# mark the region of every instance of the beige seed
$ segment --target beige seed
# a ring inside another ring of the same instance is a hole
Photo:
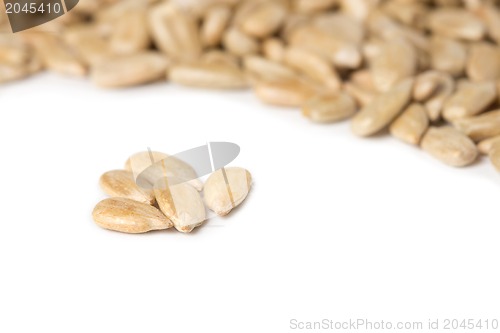
[[[490,160],[498,172],[500,172],[500,147],[497,143],[490,152],[489,154]]]
[[[379,0],[339,0],[340,2],[342,11],[360,21],[364,21],[370,13],[378,4]]]
[[[375,91],[376,89],[373,81],[373,77],[370,71],[366,69],[362,69],[352,73],[350,77],[350,82],[364,89],[371,91]]]
[[[444,106],[443,113],[444,118],[450,121],[456,119],[468,117],[476,115],[482,112],[496,100],[497,96],[497,89],[494,82],[486,82],[476,83],[466,82],[458,87],[457,91],[447,100]]]
[[[305,103],[302,109],[302,114],[315,122],[326,123],[340,121],[349,118],[355,114],[356,110],[356,104],[353,98],[348,94],[344,92],[340,92],[336,94],[324,95],[316,96]]]
[[[455,77],[460,76],[464,71],[467,60],[467,50],[463,44],[456,40],[449,38],[438,36],[434,36],[431,40],[430,49],[431,67],[436,70],[448,73]]]
[[[243,58],[243,64],[245,69],[250,76],[256,78],[257,80],[272,81],[284,81],[298,78],[297,75],[293,70],[286,66],[277,62],[258,56],[251,55]]]
[[[383,92],[389,91],[395,85],[405,79],[414,75],[417,68],[417,59],[415,49],[407,42],[403,40],[397,40],[383,44],[379,54],[375,57],[371,59],[370,66],[371,71],[374,84],[378,91]]]
[[[309,99],[317,94],[317,91],[311,85],[299,80],[289,80],[285,81],[273,82],[260,81],[255,84],[254,89],[256,96],[262,101],[268,104],[280,106],[295,107],[300,107]]]
[[[440,73],[435,71],[429,71],[421,74],[416,77],[413,93],[413,97],[415,100],[420,102],[428,100],[438,89],[440,84]]]
[[[116,88],[139,85],[156,81],[166,79],[166,72],[168,63],[165,57],[159,53],[150,51],[123,56],[102,62],[98,65],[92,67],[91,72],[91,79],[93,83],[101,87],[110,88]]]
[[[200,57],[200,62],[206,64],[222,64],[231,66],[238,69],[239,67],[239,58],[231,54],[217,49],[213,49],[203,54],[201,58]]]
[[[483,154],[488,155],[491,150],[492,152],[493,147],[496,146],[500,146],[500,135],[493,137],[484,140],[478,143],[478,147],[479,151]]]
[[[426,110],[421,104],[412,104],[390,125],[390,133],[395,137],[410,144],[417,145],[419,144],[422,137],[428,128],[429,126],[429,121]]]
[[[278,62],[282,62],[284,58],[285,51],[285,47],[283,41],[279,39],[275,38],[271,38],[264,40],[262,44],[262,52],[265,57],[272,61]]]
[[[377,93],[371,90],[368,90],[356,84],[349,82],[348,82],[344,84],[344,90],[352,96],[356,101],[359,106],[364,107],[370,104],[374,100],[377,95]]]
[[[340,88],[340,79],[337,73],[333,67],[328,61],[314,53],[307,50],[296,47],[290,47],[285,52],[284,62],[289,66],[297,70],[306,76],[324,85],[329,91],[334,92],[338,91]]]
[[[357,135],[362,136],[370,136],[382,130],[394,120],[403,110],[410,100],[413,87],[413,79],[406,79],[397,85],[389,91],[378,96],[371,103],[366,106],[353,118],[351,127],[353,132]]]
[[[474,41],[482,39],[485,34],[485,27],[481,20],[476,17],[471,13],[465,10],[456,8],[440,8],[430,12],[428,19],[428,28],[435,34],[453,38],[457,38]]]
[[[175,228],[180,232],[189,233],[204,222],[206,218],[206,213],[202,198],[197,190],[187,183],[178,183],[174,180],[165,178],[157,181],[154,188],[156,200],[161,210],[173,223]],[[173,181],[176,182],[172,185],[168,183]]]
[[[428,113],[429,119],[433,122],[438,121],[441,117],[442,111],[444,106],[446,102],[455,90],[455,82],[452,77],[448,74],[441,72],[428,72],[421,74],[422,81],[424,76],[429,76],[428,80],[435,78],[439,83],[437,88],[430,98],[425,101],[424,105]]]
[[[87,74],[87,67],[82,63],[81,59],[58,38],[55,35],[38,33],[30,36],[24,35],[34,47],[43,64],[46,68],[65,75],[83,76]]]
[[[192,61],[198,59],[202,52],[202,46],[198,31],[197,23],[195,17],[177,7],[173,4],[168,2],[164,2],[152,9],[150,15],[150,26],[153,38],[157,47],[175,60],[188,61]]]
[[[147,20],[148,18],[146,9],[135,9],[124,13],[123,15],[118,18],[114,24],[114,28],[110,37],[110,46],[113,51],[118,54],[131,54],[145,50],[151,45],[151,39]]]
[[[231,28],[224,33],[223,42],[223,46],[230,52],[238,56],[243,56],[258,53],[259,49],[259,45],[256,40],[235,28]]]
[[[486,24],[489,36],[498,44],[500,44],[500,11],[497,6],[487,3],[483,3],[477,11],[477,13],[483,20]]]
[[[220,216],[224,216],[243,202],[247,196],[250,190],[252,182],[251,174],[243,168],[231,167],[218,170],[210,175],[206,182],[204,192],[205,196],[204,199],[206,206]]]
[[[455,127],[463,132],[470,137],[473,141],[479,141],[490,138],[495,136],[500,135],[500,109],[495,111],[487,112],[481,115],[474,117],[459,119],[455,120],[453,123]]]
[[[102,36],[98,35],[84,33],[84,34],[73,36],[69,36],[67,41],[77,52],[86,64],[94,66],[102,63],[111,59],[115,58],[115,54],[113,53],[109,44]],[[70,39],[74,37],[74,40]]]
[[[154,195],[152,191],[140,188],[136,183],[132,172],[125,170],[113,170],[115,171],[110,171],[102,175],[100,179],[100,185],[105,193],[112,197],[128,198],[129,199],[148,204],[153,204],[155,201]]]
[[[29,76],[30,72],[27,67],[28,66],[18,66],[9,64],[1,63],[0,64],[0,83],[8,82],[13,81],[24,78],[28,76]]]
[[[4,35],[0,35],[0,63],[10,64],[15,66],[19,65],[23,65],[29,62],[31,55],[32,51],[25,42],[22,41],[6,34],[2,34]],[[25,38],[26,34],[24,34],[20,37]]]
[[[460,167],[466,166],[472,164],[476,159],[478,155],[478,151],[473,141],[461,132],[451,127],[431,127],[424,136],[421,143],[423,150],[427,152],[444,163],[451,166]]]
[[[363,60],[360,52],[357,47],[346,43],[341,39],[330,33],[318,27],[308,24],[303,24],[293,30],[288,38],[290,45],[309,50],[330,60],[335,63],[335,65],[353,69],[359,67]]]
[[[154,230],[164,230],[172,227],[173,223],[158,209],[150,205],[124,198],[109,198],[98,203],[93,212],[93,218],[96,224],[103,228],[126,233],[143,233]]]
[[[179,159],[160,152],[150,151],[136,153],[125,162],[125,169],[132,172],[136,181],[140,174],[146,183],[140,185],[145,188],[152,189],[157,180],[165,177],[176,178],[187,182],[199,191],[201,191],[203,187],[203,183],[198,178],[196,171],[187,163]],[[161,161],[165,161],[165,163],[160,163]],[[155,165],[155,167],[150,166]]]
[[[226,28],[229,23],[231,16],[231,10],[229,6],[225,5],[217,5],[212,7],[206,12],[201,30],[201,38],[203,45],[208,46],[215,46],[219,44],[222,40],[223,35]]]
[[[180,84],[193,87],[216,89],[240,89],[248,87],[248,83],[242,72],[237,68],[231,65],[220,63],[214,64],[190,64],[173,66],[170,70],[169,75],[171,81]]]
[[[287,13],[285,6],[277,1],[268,1],[264,2],[261,2],[254,6],[250,12],[244,17],[243,16],[239,25],[242,31],[250,36],[258,38],[264,38],[269,36],[276,32],[280,28],[284,21]]]
[[[470,47],[467,65],[467,74],[470,80],[473,81],[480,82],[494,80],[500,78],[500,48],[492,44],[483,42],[474,44]]]
[[[361,45],[365,38],[366,32],[362,24],[349,16],[338,12],[326,12],[314,16],[311,20],[312,26],[329,35],[339,43],[344,46],[351,45],[357,46]]]

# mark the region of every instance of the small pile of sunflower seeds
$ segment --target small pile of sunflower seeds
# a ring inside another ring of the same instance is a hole
[[[151,231],[168,229],[173,227],[182,233],[189,233],[204,223],[207,218],[206,207],[220,216],[225,216],[244,201],[250,190],[252,182],[251,174],[247,170],[236,167],[222,168],[212,173],[204,184],[199,180],[195,170],[188,164],[174,157],[158,152],[143,152],[131,156],[127,161],[123,170],[115,170],[107,172],[100,177],[100,185],[104,192],[111,197],[98,203],[93,212],[93,218],[96,224],[103,228],[126,233],[143,233]],[[139,176],[143,182],[139,185]]]
[[[257,97],[265,103],[301,109],[304,116],[314,122],[331,123],[352,118],[352,132],[358,136],[367,137],[386,132],[398,139],[422,149],[446,164],[460,167],[473,164],[481,154],[488,155],[496,169],[500,169],[500,11],[498,0],[81,0],[78,6],[62,17],[38,28],[14,35],[5,33],[0,36],[0,82],[16,80],[45,69],[71,76],[89,76],[93,83],[103,88],[120,88],[167,80],[174,83],[193,87],[219,89],[253,89]],[[9,30],[6,17],[0,17],[0,29]],[[49,29],[56,34],[40,33]]]

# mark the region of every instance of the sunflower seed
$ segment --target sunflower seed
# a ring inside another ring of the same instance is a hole
[[[356,111],[356,104],[353,98],[348,94],[344,92],[340,92],[336,94],[319,95],[307,101],[302,108],[303,115],[316,122],[325,123],[340,121],[351,117]]]
[[[467,75],[471,81],[481,82],[494,80],[500,78],[500,48],[492,44],[483,42],[474,44],[470,47],[467,65]]]
[[[413,79],[406,79],[397,85],[389,91],[378,96],[369,104],[353,117],[351,129],[356,135],[363,136],[370,136],[382,130],[394,120],[403,110],[410,100],[411,94],[413,87]]]
[[[284,58],[285,51],[285,47],[283,41],[279,39],[275,38],[271,38],[264,40],[262,44],[262,52],[265,57],[272,61],[278,62],[282,62]]]
[[[413,92],[413,97],[415,100],[420,102],[428,100],[435,93],[439,87],[440,81],[440,73],[435,71],[429,71],[421,74],[417,76],[414,87]]]
[[[100,185],[106,194],[112,197],[128,198],[129,199],[148,204],[153,204],[155,201],[154,195],[152,191],[140,188],[136,184],[134,176],[132,172],[124,170],[113,170],[115,171],[110,171],[102,175],[100,179]]]
[[[230,21],[231,15],[231,10],[229,6],[225,5],[217,5],[212,7],[206,12],[201,30],[201,38],[203,45],[208,46],[214,46],[219,45],[221,41],[225,30]]]
[[[340,87],[340,80],[338,75],[332,65],[327,61],[321,57],[307,50],[295,47],[286,49],[284,61],[287,65],[297,70],[306,76],[324,85],[329,91],[334,92],[338,91]]]
[[[189,233],[204,222],[206,218],[205,208],[201,197],[198,191],[193,187],[186,183],[176,183],[173,185],[169,184],[172,179],[163,178],[158,180],[154,187],[154,191],[157,203],[161,210],[173,223],[175,228],[180,232]]]
[[[237,68],[231,65],[220,63],[214,64],[189,64],[173,66],[170,70],[169,75],[170,80],[176,83],[193,87],[217,89],[240,89],[248,87],[248,83],[242,72]]]
[[[434,36],[431,40],[430,48],[431,66],[433,69],[451,74],[453,76],[457,77],[463,74],[467,60],[467,51],[464,45],[459,41],[449,38],[438,36]]]
[[[493,137],[484,140],[478,143],[478,147],[479,151],[483,154],[488,155],[491,150],[492,152],[493,147],[496,146],[500,146],[500,135]]]
[[[247,15],[241,19],[239,26],[243,32],[253,37],[260,38],[264,38],[269,36],[276,32],[280,28],[284,21],[287,13],[285,6],[277,1],[269,1],[267,2],[263,2],[257,3]]]
[[[101,87],[112,88],[124,87],[138,85],[166,79],[166,74],[168,62],[166,58],[159,53],[150,51],[123,56],[104,61],[97,65],[92,67],[91,72],[91,80],[97,85]]]
[[[136,9],[123,13],[123,15],[118,18],[114,24],[114,28],[109,38],[110,40],[110,46],[113,51],[118,54],[131,54],[145,50],[150,46],[151,42],[150,31],[149,33],[147,12],[145,8],[141,9]]]
[[[440,8],[430,12],[428,19],[428,28],[435,34],[453,38],[458,38],[466,40],[471,40],[473,41],[482,39],[484,37],[486,30],[484,24],[476,17],[471,13],[465,10],[456,8]]]
[[[83,76],[87,73],[87,68],[72,50],[70,50],[58,37],[48,34],[34,34],[30,36],[25,36],[33,46],[45,67],[56,72],[66,75]]]
[[[125,162],[125,169],[132,172],[136,181],[137,181],[139,176],[146,182],[140,186],[147,189],[152,189],[157,180],[165,177],[176,178],[186,182],[201,192],[203,184],[198,178],[196,171],[190,165],[179,159],[160,152],[150,151],[145,152],[140,152],[133,155]],[[165,161],[165,163],[160,163],[161,161]]]
[[[472,164],[476,159],[478,155],[478,151],[473,141],[461,132],[451,127],[431,127],[424,136],[421,143],[422,149],[449,166],[462,167]]]
[[[500,135],[500,110],[493,111],[487,112],[481,115],[474,117],[459,119],[455,120],[453,123],[455,127],[463,132],[473,140],[475,141],[479,141],[490,138],[495,136]]]
[[[243,64],[245,69],[250,75],[258,80],[273,81],[284,81],[298,78],[297,75],[293,70],[286,66],[280,63],[258,56],[250,55],[243,58]]]
[[[417,145],[419,144],[422,137],[429,127],[429,120],[425,108],[420,104],[412,104],[390,125],[390,133],[395,137],[410,144]]]
[[[98,203],[93,212],[93,218],[96,224],[103,228],[126,233],[143,233],[154,230],[164,230],[172,227],[173,223],[158,209],[150,205],[124,198],[109,198]]]
[[[464,82],[459,86],[457,90],[446,102],[444,106],[443,113],[444,118],[450,121],[451,120],[473,116],[482,112],[496,100],[497,96],[497,88],[494,82],[482,82],[478,83]]]
[[[500,147],[497,143],[492,149],[489,154],[490,159],[492,163],[498,172],[500,172]]]
[[[177,7],[173,3],[165,2],[153,8],[150,14],[150,26],[153,39],[159,49],[171,57],[176,60],[191,61],[198,59],[202,52],[202,46],[198,31],[196,19],[193,16]]]
[[[204,199],[206,206],[220,216],[225,216],[233,209],[240,205],[246,198],[250,190],[252,182],[251,174],[246,170],[241,168],[232,167],[228,168],[224,168],[216,171],[206,180],[204,191],[205,196]]]
[[[317,92],[311,85],[299,80],[288,80],[286,81],[272,82],[260,81],[255,84],[254,89],[256,96],[261,100],[266,103],[279,106],[300,107],[310,98],[317,94]]]
[[[226,31],[223,37],[223,46],[230,52],[238,56],[243,56],[258,53],[259,49],[259,45],[257,41],[251,37],[245,34],[236,28],[233,27]]]
[[[375,57],[371,59],[370,66],[374,84],[378,91],[385,92],[391,89],[396,84],[409,77],[413,76],[417,68],[417,62],[416,53],[413,47],[407,42],[403,40],[398,40],[383,44],[379,54]]]
[[[455,82],[452,77],[448,74],[440,72],[427,72],[421,75],[421,80],[432,79],[436,79],[438,83],[438,86],[436,90],[429,99],[426,100],[424,104],[428,113],[429,119],[434,122],[441,118],[442,111],[444,106],[446,102],[455,90]],[[428,77],[424,79],[427,75]]]

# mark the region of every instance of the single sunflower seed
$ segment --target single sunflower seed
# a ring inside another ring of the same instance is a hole
[[[294,80],[278,81],[279,82],[261,81],[257,82],[254,86],[254,90],[257,97],[262,101],[268,104],[280,106],[297,107],[301,106],[309,99],[317,94],[317,90],[311,85],[301,80],[295,79]]]
[[[100,185],[105,193],[112,197],[128,198],[136,201],[148,204],[154,204],[155,200],[153,191],[141,188],[137,185],[134,176],[132,172],[125,170],[113,170],[102,175],[100,179]]]
[[[172,227],[173,223],[158,209],[150,205],[125,198],[109,198],[98,203],[93,212],[93,218],[96,224],[101,227],[110,230],[126,233],[143,233],[155,230],[164,230]]]
[[[421,143],[422,149],[445,164],[456,167],[463,167],[471,164],[478,158],[478,151],[473,141],[460,131],[451,127],[431,127],[424,136]]]
[[[500,135],[493,137],[483,140],[477,144],[478,148],[481,153],[487,155],[492,151],[493,147],[498,146],[500,146]]]
[[[207,179],[204,189],[204,199],[206,206],[220,216],[225,216],[233,209],[240,205],[247,196],[250,190],[252,182],[251,174],[243,168],[231,167],[217,170]]]
[[[470,80],[476,82],[481,82],[495,80],[500,78],[500,48],[490,43],[480,42],[481,43],[476,43],[470,46],[467,64],[467,75]]]
[[[91,68],[91,80],[98,86],[108,88],[118,88],[139,85],[160,80],[166,80],[166,74],[168,63],[167,59],[161,53],[149,51],[117,57],[109,60],[104,61],[97,65]]]
[[[414,79],[406,79],[397,85],[389,91],[378,96],[353,117],[351,127],[354,134],[361,136],[369,136],[375,134],[383,129],[393,121],[403,110],[410,100],[413,87]]]
[[[305,102],[302,108],[303,115],[315,122],[326,123],[335,122],[349,118],[356,113],[356,102],[350,95],[344,92],[340,92],[335,94],[319,95]]]
[[[412,104],[392,123],[389,129],[391,134],[395,137],[410,144],[417,145],[420,143],[422,137],[429,127],[429,119],[425,107],[420,104]]]
[[[160,179],[167,177],[179,179],[188,183],[199,191],[201,191],[203,187],[203,183],[198,178],[198,176],[194,168],[187,163],[175,157],[159,152],[151,151],[137,153],[131,156],[125,163],[125,169],[132,172],[136,181],[140,178],[141,182],[138,184],[142,187],[148,189],[152,189],[155,183]]]
[[[453,124],[455,127],[463,132],[473,140],[478,141],[484,140],[495,136],[500,135],[500,109],[495,111],[490,111],[475,117],[464,118],[455,120]]]
[[[458,88],[456,92],[447,100],[444,106],[443,113],[444,118],[450,121],[457,119],[476,115],[486,110],[497,98],[497,88],[494,82],[463,82]]]
[[[220,89],[240,89],[248,87],[248,83],[244,75],[240,69],[234,66],[222,63],[218,63],[206,64],[201,63],[197,64],[173,65],[169,72],[169,77],[172,82],[188,86],[201,88]]]
[[[202,198],[197,190],[190,185],[174,178],[164,178],[158,180],[155,185],[154,190],[156,200],[160,209],[173,223],[175,228],[180,232],[189,233],[197,227],[203,224],[206,219],[206,213]]]

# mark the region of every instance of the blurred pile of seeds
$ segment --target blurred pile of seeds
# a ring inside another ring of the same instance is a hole
[[[417,145],[446,164],[454,166],[471,165],[481,153],[487,155],[500,172],[500,99],[500,1],[474,0],[182,0],[173,1],[137,0],[81,0],[77,7],[62,17],[38,28],[14,35],[5,33],[0,36],[0,81],[16,80],[46,69],[66,75],[88,75],[96,85],[109,88],[132,86],[162,80],[189,86],[219,89],[253,89],[257,97],[266,103],[301,108],[304,115],[312,121],[326,123],[352,118],[352,130],[358,136],[371,136],[388,129],[391,135],[412,145]],[[10,30],[4,16],[1,26],[4,31]]]

